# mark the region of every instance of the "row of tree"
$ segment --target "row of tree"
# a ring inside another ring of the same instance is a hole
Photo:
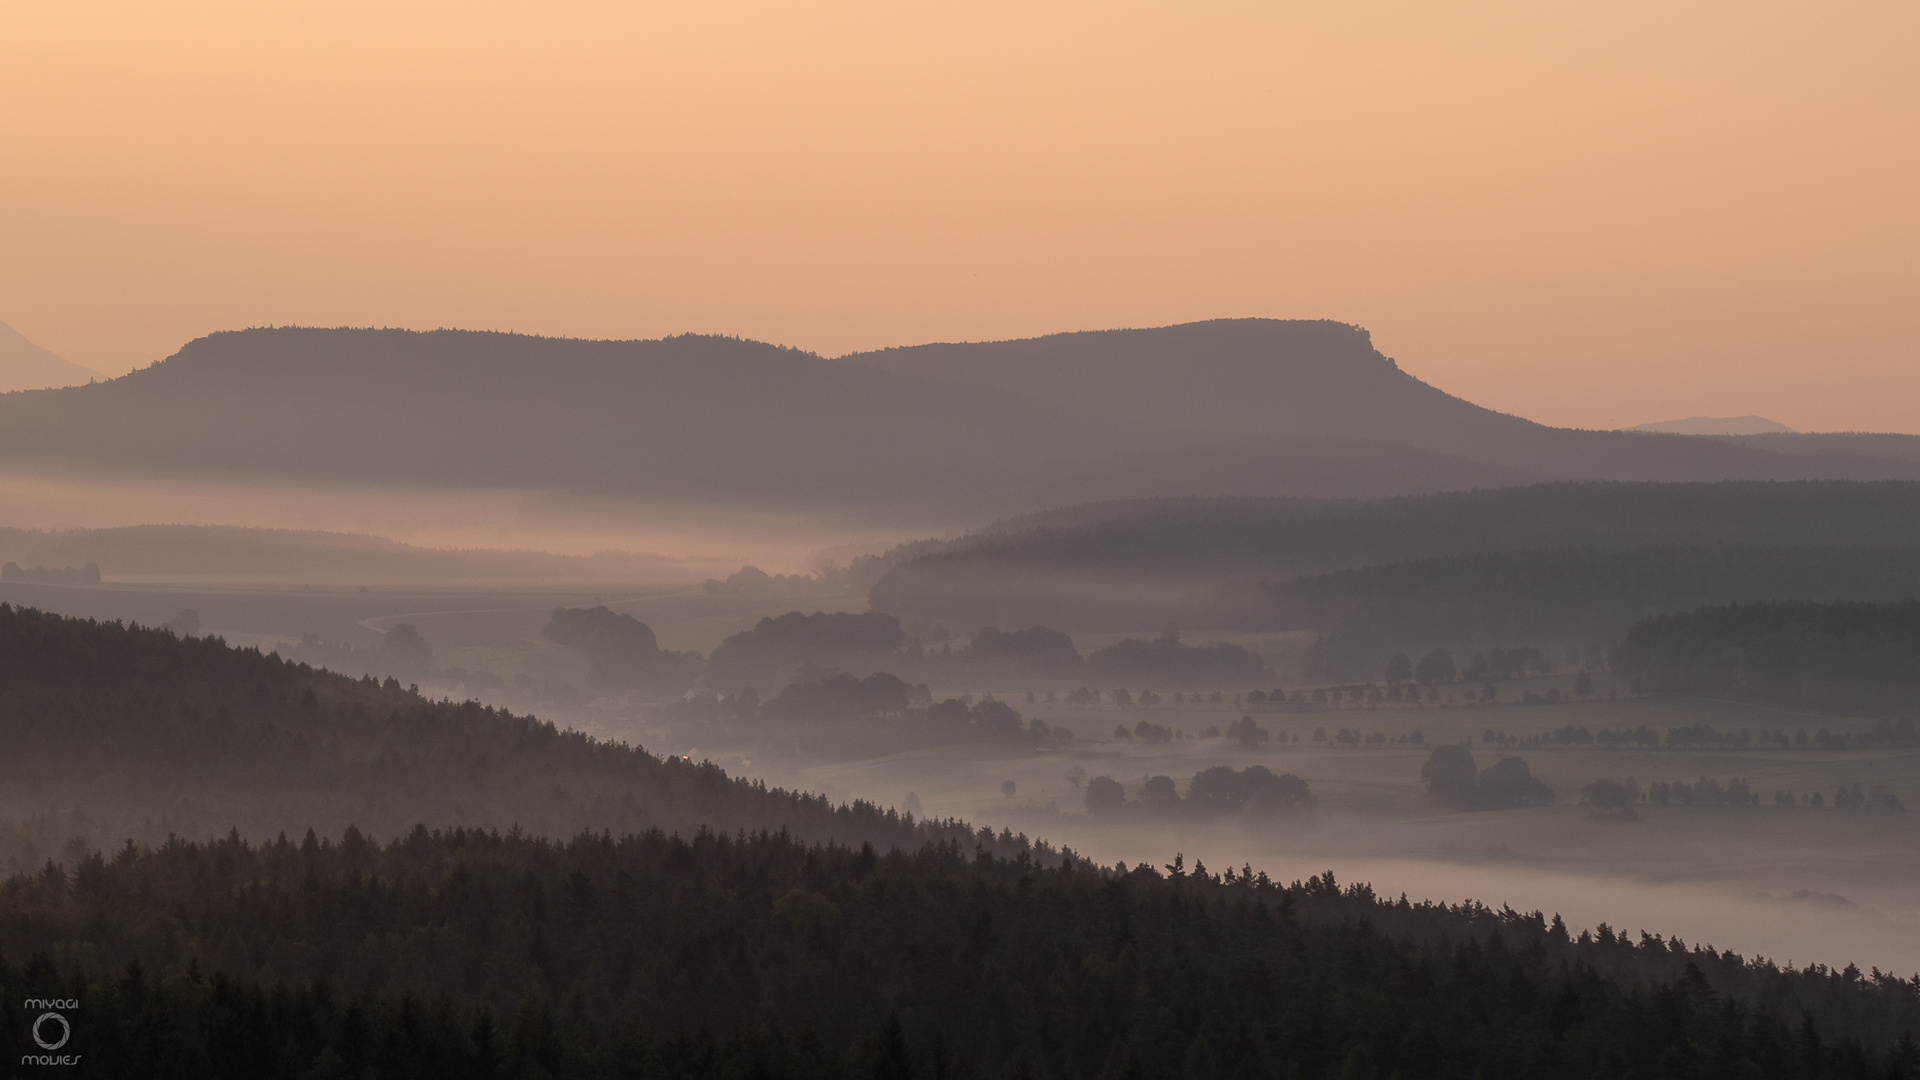
[[[1277,775],[1257,764],[1240,770],[1220,765],[1199,771],[1190,779],[1183,797],[1171,777],[1161,775],[1143,776],[1136,797],[1130,801],[1124,785],[1106,775],[1087,780],[1084,801],[1088,813],[1103,816],[1132,812],[1155,816],[1184,815],[1201,818],[1215,818],[1243,813],[1256,816],[1283,814],[1311,808],[1319,803],[1304,780],[1291,773]]]
[[[1042,625],[1007,631],[995,626],[982,627],[958,650],[943,642],[937,650],[907,632],[896,617],[879,611],[860,614],[791,612],[724,639],[707,660],[705,680],[712,688],[781,685],[804,665],[868,672],[885,668],[913,680],[1019,687],[1057,685],[1084,677],[1129,683],[1181,688],[1257,684],[1273,678],[1261,658],[1229,642],[1195,646],[1182,641],[1171,623],[1153,640],[1126,639],[1082,656],[1069,635]]]
[[[1378,668],[1379,658],[1427,642],[1462,644],[1492,639],[1567,642],[1583,667],[1606,664],[1604,642],[1615,642],[1639,619],[1711,603],[1784,601],[1788,598],[1887,602],[1920,593],[1920,549],[1861,547],[1856,538],[1827,546],[1763,547],[1751,538],[1728,536],[1728,543],[1605,548],[1577,546],[1524,550],[1493,550],[1356,567],[1265,586],[1272,629],[1313,629],[1324,636],[1311,657],[1317,678],[1347,678]]]
[[[1740,777],[1730,778],[1724,785],[1712,778],[1700,777],[1696,782],[1653,781],[1643,789],[1637,780],[1630,776],[1623,781],[1603,778],[1581,788],[1581,803],[1590,807],[1596,816],[1633,819],[1635,804],[1725,807],[1759,807],[1762,802],[1761,794]],[[1865,788],[1860,783],[1842,784],[1835,793],[1833,804],[1839,810],[1905,810],[1903,801],[1877,783]],[[1798,794],[1785,788],[1774,791],[1771,802],[1778,808],[1803,807],[1819,810],[1828,804],[1824,793],[1815,791]]]

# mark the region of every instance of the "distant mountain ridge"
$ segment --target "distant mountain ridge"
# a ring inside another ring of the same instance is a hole
[[[1157,496],[1387,496],[1570,479],[1920,479],[1920,457],[1870,441],[1800,448],[1800,443],[1558,429],[1477,407],[1405,374],[1358,328],[1336,323],[1227,320],[1148,330],[1106,331],[982,345],[933,345],[839,358],[734,338],[692,335],[648,341],[591,341],[463,331],[273,328],[210,334],[151,367],[96,385],[0,397],[0,461],[138,474],[417,483],[575,491],[948,521],[976,521],[1067,504]]]
[[[1747,415],[1734,417],[1695,417],[1637,425],[1624,430],[1702,436],[1737,436],[1763,434],[1797,434],[1794,428],[1763,417]]]
[[[1368,330],[1332,320],[1217,319],[1152,329],[1075,332],[1014,341],[900,347],[841,357],[885,371],[960,385],[1005,390],[1081,407],[1151,430],[1211,438],[1309,437],[1375,441],[1416,448],[1528,473],[1536,478],[1646,480],[1920,478],[1906,464],[1882,460],[1868,448],[1818,461],[1800,460],[1795,446],[1730,444],[1775,452],[1773,459],[1719,451],[1698,440],[1653,433],[1554,428],[1467,402],[1412,376],[1375,348]]]
[[[68,360],[32,342],[10,326],[0,322],[0,393],[75,386],[102,378],[99,373]]]

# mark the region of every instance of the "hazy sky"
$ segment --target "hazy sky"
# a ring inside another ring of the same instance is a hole
[[[1696,414],[1760,413],[1805,429],[1920,430],[1920,9],[1912,0],[1838,2],[1022,3],[103,3],[12,0],[0,5],[0,319],[79,363],[118,373],[214,329],[283,323],[495,328],[596,337],[722,331],[824,351],[1245,315],[1327,317],[1363,324],[1407,369],[1472,400],[1554,423],[1611,426]]]

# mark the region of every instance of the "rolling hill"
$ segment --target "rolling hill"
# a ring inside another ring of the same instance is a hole
[[[1830,447],[1818,462],[1802,456],[1797,444],[1718,441],[1655,433],[1553,428],[1466,402],[1410,375],[1377,349],[1364,328],[1326,320],[1223,319],[1160,328],[1069,333],[1015,341],[914,346],[850,355],[843,359],[890,373],[1018,393],[1085,408],[1143,429],[1200,436],[1257,438],[1274,435],[1365,440],[1409,446],[1546,477],[1577,479],[1702,480],[1709,479],[1914,478],[1908,463],[1883,460],[1877,446]],[[1725,452],[1735,447],[1766,450],[1775,456]]]
[[[0,463],[138,475],[427,484],[568,491],[959,522],[1094,500],[1167,495],[1382,496],[1522,484],[1548,479],[1920,479],[1920,460],[1866,441],[1799,453],[1792,444],[1551,428],[1474,406],[1415,379],[1373,349],[1365,331],[1339,324],[1239,320],[1146,330],[1076,334],[988,345],[929,346],[837,359],[735,338],[688,336],[649,341],[588,341],[478,332],[279,328],[211,334],[150,367],[98,384],[0,396]]]
[[[1794,557],[1800,567],[1853,565],[1865,548],[1920,552],[1920,483],[1820,482],[1606,483],[1584,481],[1377,500],[1249,499],[1170,499],[1100,504],[1020,517],[899,563],[875,584],[869,596],[876,610],[963,626],[1051,626],[1072,631],[1149,629],[1172,617],[1184,625],[1273,629],[1330,623],[1290,602],[1276,607],[1264,590],[1247,585],[1419,560],[1558,549],[1743,548],[1805,549]],[[1866,580],[1804,568],[1792,580],[1828,583],[1820,598],[1886,599],[1905,569]],[[1474,606],[1428,590],[1449,577],[1419,578],[1419,588],[1389,605],[1405,611],[1431,602],[1465,623]],[[1619,609],[1629,621],[1649,611],[1639,598],[1672,592],[1643,565],[1628,591],[1637,598]],[[1346,578],[1338,609],[1375,608],[1384,601],[1373,579]],[[1788,594],[1754,593],[1748,584],[1689,595],[1696,602],[1786,598]],[[1476,572],[1491,582],[1517,573],[1495,567]],[[1396,572],[1385,579],[1405,584],[1419,576]],[[1575,566],[1562,575],[1569,581],[1584,573]],[[1578,624],[1578,612],[1554,616]]]
[[[1570,930],[1558,915],[1390,898],[1323,873],[1289,885],[1249,866],[1210,872],[1200,861],[1102,868],[1042,840],[790,792],[471,704],[456,704],[202,640],[0,606],[0,732],[15,752],[0,758],[0,810],[35,816],[1,824],[0,989],[66,1025],[55,1047],[25,1023],[0,1028],[0,1052],[32,1069],[71,1038],[74,1075],[217,1078],[403,1077],[1426,1076],[1911,1076],[1920,979],[1776,964],[1648,933]]]
[[[1126,497],[1175,490],[1384,494],[1525,480],[1528,474],[1387,444],[1294,438],[1227,442],[1141,433],[1094,414],[991,389],[964,388],[894,375],[770,345],[714,336],[607,343],[457,331],[266,329],[217,334],[197,340],[166,360],[108,383],[0,398],[0,463],[147,475],[416,483],[541,489],[815,509],[873,509],[923,516],[930,507],[956,521],[1098,497]]]

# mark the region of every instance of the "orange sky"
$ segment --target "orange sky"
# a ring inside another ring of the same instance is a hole
[[[717,330],[824,351],[1241,315],[1334,318],[1362,324],[1410,370],[1466,398],[1554,423],[1608,426],[1697,414],[1760,413],[1805,429],[1920,430],[1920,7],[1909,0],[1779,2],[1019,3],[102,3],[17,1],[0,6],[0,319],[77,362],[118,373],[213,329],[284,323],[496,328],[599,337]]]

